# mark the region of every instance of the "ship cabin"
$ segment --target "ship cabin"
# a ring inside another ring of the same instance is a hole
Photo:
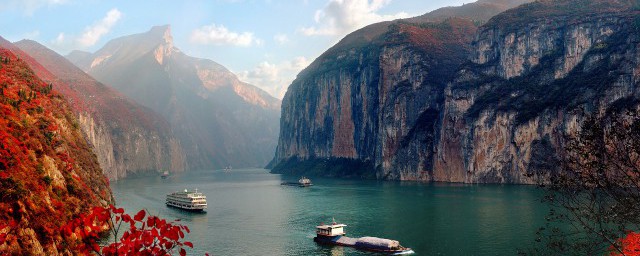
[[[346,234],[344,231],[344,227],[348,226],[344,224],[338,224],[334,222],[330,225],[326,225],[322,224],[318,226],[316,226],[316,231],[317,235],[328,236],[332,237],[337,236],[342,236]]]

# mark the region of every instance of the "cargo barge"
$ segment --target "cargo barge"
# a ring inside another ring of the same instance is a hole
[[[345,224],[339,224],[334,221],[331,225],[326,225],[322,224],[316,227],[316,236],[313,240],[317,243],[335,245],[352,247],[361,250],[397,255],[404,254],[412,254],[415,252],[410,248],[406,248],[400,245],[398,241],[388,239],[373,237],[367,237],[353,238],[347,237],[344,231]]]
[[[311,180],[303,176],[297,181],[299,182],[282,182],[281,185],[291,186],[308,187],[313,185],[311,182]]]

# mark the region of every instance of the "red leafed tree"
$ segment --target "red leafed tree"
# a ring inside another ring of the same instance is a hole
[[[591,116],[586,119],[577,133],[568,137],[562,172],[552,173],[549,184],[544,184],[548,191],[546,202],[551,206],[547,221],[547,225],[539,230],[539,241],[546,243],[537,254],[570,255],[602,255],[607,253],[622,255],[640,255],[639,233],[633,233],[640,231],[640,105],[638,100],[630,99],[616,105],[602,116]]]
[[[146,211],[142,210],[132,217],[121,208],[117,208],[112,205],[108,207],[96,207],[87,215],[80,216],[61,228],[66,241],[78,252],[87,254],[94,253],[101,255],[172,255],[177,251],[181,255],[186,255],[185,247],[193,247],[193,243],[183,240],[186,233],[190,232],[187,226],[177,224],[173,222],[169,222],[156,216],[147,215]],[[109,231],[114,242],[104,246],[100,246],[99,241]],[[124,232],[120,229],[124,227]]]
[[[635,255],[640,255],[640,233],[628,232],[626,236],[618,240],[620,247],[621,251],[615,249],[615,248],[611,247],[610,250],[611,251],[610,255],[628,255],[626,256]]]

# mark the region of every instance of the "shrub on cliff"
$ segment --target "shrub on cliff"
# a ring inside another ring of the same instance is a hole
[[[613,247],[614,246],[610,247],[610,255],[614,256],[623,255],[640,255],[640,233],[633,232],[629,232],[625,237],[621,238],[617,241],[620,245],[620,251]]]
[[[550,191],[545,200],[553,206],[548,218],[549,224],[540,231],[540,241],[544,241],[549,249],[561,254],[574,253],[585,255],[603,254],[608,250],[616,254],[626,254],[631,247],[638,248],[637,234],[632,232],[623,239],[619,239],[630,231],[640,232],[640,115],[636,109],[623,112],[614,111],[602,118],[591,117],[584,122],[578,135],[568,139],[565,171],[554,175],[548,185]],[[635,241],[635,246],[629,243]]]
[[[67,102],[56,91],[52,91],[52,85],[39,79],[27,64],[7,49],[0,48],[0,98],[0,255],[44,255],[71,254],[63,242],[59,230],[60,226],[95,206],[105,205],[109,203],[110,191],[97,160],[81,131],[71,124],[75,121]]]

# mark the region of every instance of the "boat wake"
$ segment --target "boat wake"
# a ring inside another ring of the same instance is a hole
[[[396,252],[398,253],[391,254],[394,255],[407,255],[416,253],[412,250],[407,250],[409,251]]]

